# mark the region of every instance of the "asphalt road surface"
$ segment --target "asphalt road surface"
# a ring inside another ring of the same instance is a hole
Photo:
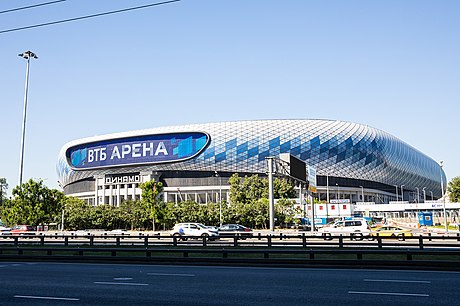
[[[136,265],[42,263],[0,262],[0,305],[265,305],[390,305],[460,305],[460,273],[455,272],[335,269],[288,269],[276,268],[176,266]]]

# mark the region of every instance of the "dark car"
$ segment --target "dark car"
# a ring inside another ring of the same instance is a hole
[[[252,228],[251,230],[250,228],[237,224],[226,224],[218,228],[218,232],[220,237],[233,237],[235,236],[240,237],[243,239],[249,238],[253,236]]]

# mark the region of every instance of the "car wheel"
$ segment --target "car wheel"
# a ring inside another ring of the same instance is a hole
[[[355,239],[353,240],[359,240],[359,241],[363,240],[363,234],[361,233],[353,233],[353,239],[351,239],[351,240]]]

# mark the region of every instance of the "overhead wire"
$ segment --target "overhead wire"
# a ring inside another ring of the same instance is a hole
[[[61,2],[64,2],[68,0],[55,0],[57,1],[52,1],[38,4],[27,6],[10,9],[6,10],[0,11],[0,14],[13,12],[22,10],[34,8],[44,6]]]
[[[113,14],[125,12],[135,10],[143,9],[155,6],[163,5],[181,1],[182,0],[171,0],[169,1],[159,2],[145,5],[116,10],[112,11],[109,11],[101,13],[89,15],[67,19],[50,22],[21,27],[4,30],[0,30],[0,34],[17,31],[40,27],[53,25],[80,20],[98,17]]]

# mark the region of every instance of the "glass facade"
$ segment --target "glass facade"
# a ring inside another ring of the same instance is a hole
[[[385,132],[362,124],[341,121],[312,119],[310,120],[267,120],[224,122],[166,127],[100,136],[77,140],[64,145],[59,155],[57,166],[60,181],[63,186],[98,176],[111,174],[148,171],[166,173],[171,177],[186,172],[198,172],[253,173],[265,175],[267,168],[266,156],[277,156],[281,153],[290,153],[316,169],[318,177],[331,177],[344,180],[349,179],[352,185],[361,182],[374,182],[376,186],[385,185],[389,192],[393,192],[389,187],[404,185],[404,192],[418,188],[432,191],[436,198],[441,197],[441,179],[446,187],[446,176],[435,161],[411,146]],[[65,153],[69,148],[99,141],[106,141],[117,138],[170,133],[192,133],[194,132],[205,133],[210,136],[210,142],[200,154],[189,160],[161,164],[145,165],[126,165],[122,167],[112,167],[101,169],[92,169],[76,170],[71,168]]]

